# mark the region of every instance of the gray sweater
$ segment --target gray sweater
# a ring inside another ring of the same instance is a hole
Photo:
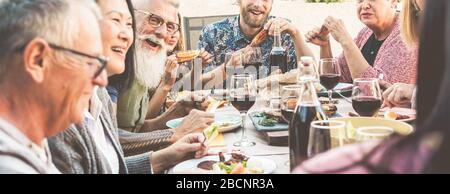
[[[32,142],[20,131],[16,127],[11,124],[0,118],[0,174],[56,174],[60,172],[56,168],[52,163],[52,159],[49,153],[48,146],[44,143],[44,149],[47,154],[47,162],[41,159],[36,151],[32,149]]]
[[[99,149],[95,144],[93,135],[85,124],[83,123],[79,125],[73,125],[63,132],[48,140],[54,163],[59,170],[63,173],[72,174],[109,174],[113,172],[107,166],[107,160],[101,153]],[[103,105],[100,116],[101,122],[105,131],[105,133],[112,142],[119,159],[119,173],[124,174],[132,173],[133,174],[151,174],[151,152],[147,152],[142,154],[128,157],[125,157],[120,143],[119,142],[119,132],[115,115],[111,114],[114,112],[111,101],[106,89],[102,88],[97,90],[97,94]]]

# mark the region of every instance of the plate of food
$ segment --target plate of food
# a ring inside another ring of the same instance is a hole
[[[345,96],[351,96],[353,87],[353,84],[345,83],[339,83],[333,90],[333,98],[340,98],[340,95],[337,93],[339,93]],[[326,89],[326,88],[319,84],[317,84],[316,87],[317,92],[318,96],[323,97],[328,97],[328,93]]]
[[[227,154],[219,153],[219,155],[209,156],[198,159],[187,160],[187,161],[177,164],[172,170],[173,173],[177,174],[189,172],[203,172],[213,174],[270,174],[274,172],[277,166],[275,162],[271,160],[263,158],[248,156],[241,154],[237,153]]]
[[[280,131],[284,131],[288,130],[289,126],[283,119],[281,113],[282,112],[274,111],[269,111],[265,110],[267,111],[260,111],[250,112],[249,116],[257,131],[261,132]]]
[[[215,124],[218,126],[219,132],[223,133],[224,132],[228,132],[233,130],[241,126],[241,119],[239,115],[225,114],[216,114],[215,117]],[[184,118],[177,118],[179,119],[174,119],[167,122],[166,126],[173,129],[174,128],[178,127],[180,125]]]
[[[379,110],[377,118],[382,118],[392,120],[404,122],[411,122],[415,120],[416,118],[416,110],[412,109],[395,107],[393,108],[389,108],[387,107]],[[349,116],[352,117],[360,117],[357,113],[353,112],[349,112]]]
[[[417,111],[413,109],[403,108],[396,107],[392,108],[389,108],[388,107],[381,109],[379,112],[379,117],[394,120],[405,122],[410,122],[415,120],[416,118]]]

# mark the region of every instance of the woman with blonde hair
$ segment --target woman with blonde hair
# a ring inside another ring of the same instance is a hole
[[[420,13],[422,12],[424,5],[424,1],[426,0],[404,0],[403,2],[403,6],[401,18],[402,21],[401,34],[405,42],[406,43],[410,46],[417,45],[419,41],[419,33]]]
[[[409,47],[414,47],[418,46],[419,42],[420,30],[419,31],[421,13],[424,8],[425,0],[403,0],[403,8],[401,18],[402,22],[401,27],[401,34],[404,41]],[[391,85],[382,81],[379,83],[382,84],[384,88],[387,88],[383,94],[384,100],[384,105],[391,107],[410,107],[415,108],[416,85],[414,84],[396,83]]]

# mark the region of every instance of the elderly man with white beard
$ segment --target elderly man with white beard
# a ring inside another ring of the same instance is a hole
[[[214,115],[199,110],[191,111],[194,109],[200,109],[202,102],[196,102],[192,99],[188,99],[176,103],[168,110],[156,118],[151,120],[147,117],[150,103],[154,94],[161,90],[167,90],[164,76],[172,76],[170,72],[166,73],[166,64],[175,65],[172,69],[177,69],[176,60],[172,58],[168,59],[167,54],[168,48],[167,43],[173,34],[178,31],[180,27],[177,16],[178,12],[178,1],[174,0],[133,0],[136,19],[137,28],[135,48],[136,52],[134,70],[135,68],[135,74],[128,76],[132,83],[126,90],[121,89],[116,96],[110,92],[112,99],[117,98],[117,117],[119,128],[132,132],[149,132],[166,128],[165,123],[171,119],[183,117],[189,114],[191,114],[183,121],[185,125],[190,123],[192,126],[192,132],[200,132],[210,124],[205,120],[213,120]]]

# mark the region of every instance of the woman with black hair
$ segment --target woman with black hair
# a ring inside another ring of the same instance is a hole
[[[450,112],[450,70],[450,1],[446,0],[427,1],[420,40],[419,65],[418,90],[417,102],[418,111],[417,130],[412,134],[406,137],[394,137],[388,140],[347,146],[325,153],[305,162],[293,172],[296,173],[450,173],[450,120],[448,116]]]
[[[85,118],[82,124],[72,126],[62,133],[48,140],[54,164],[62,173],[77,174],[92,174],[161,173],[169,167],[193,156],[194,153],[200,154],[204,151],[203,135],[199,134],[183,135],[179,139],[171,141],[177,133],[170,130],[165,130],[139,134],[126,132],[118,129],[115,111],[110,98],[105,88],[96,88],[90,100],[89,110],[84,113]],[[104,54],[110,58],[107,69],[109,76],[122,73],[124,70],[129,73],[134,72],[133,65],[125,66],[125,53],[130,60],[126,62],[133,63],[134,52],[133,48],[135,27],[131,0],[96,0],[103,16],[99,22],[102,35]],[[125,82],[119,83],[125,86],[130,83]],[[157,150],[166,146],[170,146],[164,149]]]

